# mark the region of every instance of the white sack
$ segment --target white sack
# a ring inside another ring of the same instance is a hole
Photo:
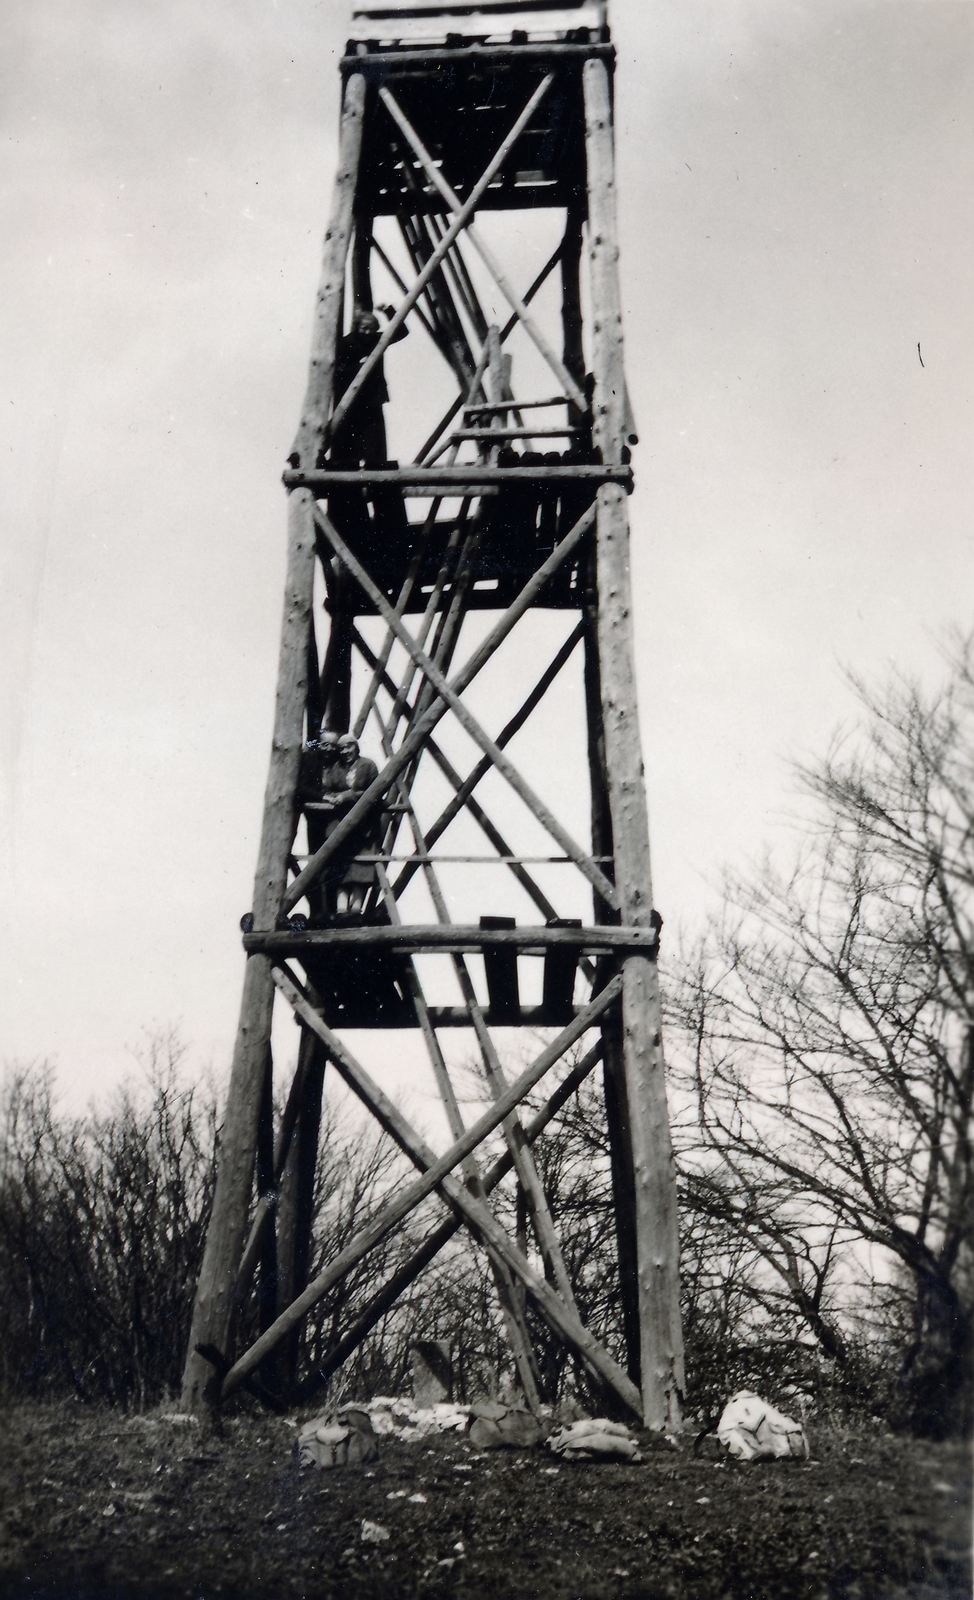
[[[742,1391],[731,1397],[724,1409],[717,1427],[718,1438],[735,1458],[744,1461],[791,1457],[808,1458],[809,1448],[802,1426],[750,1391]]]

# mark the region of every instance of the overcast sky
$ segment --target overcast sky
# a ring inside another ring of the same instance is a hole
[[[56,1060],[66,1092],[80,1100],[118,1080],[145,1025],[179,1023],[197,1061],[226,1067],[235,1027],[242,967],[236,923],[250,896],[269,741],[284,555],[285,509],[279,476],[303,395],[312,306],[333,171],[346,0],[157,0],[142,8],[117,0],[6,0],[4,19],[2,574],[3,1057]],[[974,5],[943,0],[614,0],[622,264],[629,382],[641,436],[631,514],[642,721],[649,780],[656,902],[671,924],[700,925],[723,863],[740,865],[781,837],[792,791],[788,760],[822,750],[836,722],[854,715],[841,667],[880,679],[893,664],[934,681],[943,630],[972,625]]]

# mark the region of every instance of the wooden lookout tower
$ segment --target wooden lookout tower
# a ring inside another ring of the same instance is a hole
[[[540,1398],[525,1299],[607,1394],[654,1429],[677,1425],[683,1384],[675,1185],[665,1095],[646,806],[635,688],[628,518],[633,432],[623,367],[613,155],[613,44],[598,0],[502,0],[436,5],[418,1],[355,11],[345,57],[338,168],[316,303],[308,388],[284,478],[288,509],[288,558],[273,739],[252,911],[243,918],[246,971],[213,1206],[194,1311],[182,1400],[190,1410],[246,1386],[288,1391],[286,1351],[309,1308],[435,1192],[444,1216],[403,1267],[352,1312],[320,1371],[332,1372],[461,1228],[488,1258],[515,1369],[529,1404]],[[558,1239],[558,1207],[539,1182],[533,1143],[594,1067],[600,1066],[613,1182],[623,1329],[615,1357],[582,1325]],[[349,1245],[308,1279],[311,1206],[323,1092],[336,1071],[418,1171]],[[360,1062],[362,1029],[401,1055],[404,1029],[427,1054],[450,1145],[435,1152]],[[301,1029],[296,1069],[274,1112],[270,1034],[275,1000],[290,1008]],[[481,1062],[488,1109],[465,1119],[454,1078],[458,1027]],[[492,1210],[491,1193],[511,1171],[530,1227],[515,1237]],[[262,1333],[241,1350],[239,1307],[256,1279]],[[505,1147],[489,1166],[483,1142],[495,1132]]]

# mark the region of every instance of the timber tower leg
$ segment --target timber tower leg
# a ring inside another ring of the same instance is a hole
[[[243,1385],[273,1400],[294,1398],[296,1382],[326,1382],[460,1229],[487,1258],[516,1377],[530,1407],[547,1398],[531,1330],[545,1324],[609,1401],[656,1429],[678,1427],[683,1384],[676,1195],[665,1090],[646,804],[636,699],[628,520],[633,432],[623,367],[612,118],[613,51],[602,0],[482,6],[420,3],[356,12],[345,58],[338,175],[325,241],[306,397],[287,470],[288,562],[273,739],[252,910],[244,918],[245,978],[217,1174],[184,1374],[183,1406],[217,1404]],[[540,1178],[534,1142],[601,1062],[619,1259],[621,1317],[612,1352],[584,1324],[558,1228],[559,1206]],[[323,1099],[336,1072],[415,1169],[335,1258],[315,1258],[312,1211]],[[388,1038],[406,1028],[423,1042],[450,1145],[434,1151],[363,1066],[348,1035],[366,1029]],[[443,1208],[421,1244],[352,1311],[310,1374],[302,1370],[302,1328],[324,1297],[434,1195]],[[465,1117],[451,1073],[449,1030],[466,1029],[482,1070],[485,1109]],[[275,1108],[270,1024],[281,999],[301,1027],[296,1067]],[[518,1188],[512,1232],[490,1197],[511,1172]],[[497,1030],[531,1029],[533,1058]]]

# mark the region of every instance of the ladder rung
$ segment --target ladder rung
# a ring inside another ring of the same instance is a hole
[[[572,403],[569,397],[562,395],[549,398],[533,400],[513,400],[495,403],[473,404],[463,407],[464,416],[482,415],[517,410],[522,411],[527,409],[542,408]]]
[[[566,426],[562,428],[541,428],[535,429],[520,427],[495,429],[491,428],[471,428],[459,430],[451,435],[451,443],[466,440],[498,441],[508,439],[558,438],[578,435],[582,430]]]

